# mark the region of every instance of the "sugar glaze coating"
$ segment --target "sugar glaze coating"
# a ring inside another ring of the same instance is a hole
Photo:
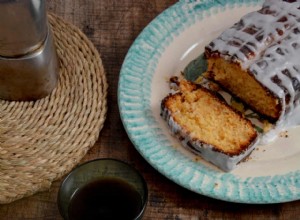
[[[252,152],[258,143],[258,139],[257,138],[243,151],[240,154],[232,156],[216,150],[212,145],[202,142],[199,140],[191,138],[186,130],[177,123],[172,116],[172,114],[166,107],[162,106],[161,113],[162,117],[166,120],[170,129],[171,133],[179,139],[182,145],[190,151],[215,165],[223,171],[228,172],[236,168],[238,164]]]
[[[282,110],[280,117],[276,124],[281,124],[293,111],[299,105],[300,95],[300,7],[300,0],[290,1],[266,0],[261,10],[249,13],[233,26],[226,30],[206,47],[206,53],[209,57],[220,56],[229,61],[235,62],[239,64],[243,70],[247,71],[251,74],[265,87],[278,97],[281,102]]]

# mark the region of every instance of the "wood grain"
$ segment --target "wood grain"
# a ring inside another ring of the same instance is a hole
[[[267,205],[250,205],[230,203],[213,199],[193,193],[173,183],[155,170],[140,156],[128,138],[120,119],[117,103],[117,91],[119,71],[126,54],[134,40],[147,24],[161,12],[176,2],[175,0],[121,0],[48,0],[48,10],[62,17],[80,28],[96,46],[100,53],[106,70],[109,85],[108,102],[108,114],[104,127],[96,144],[88,153],[83,161],[99,158],[105,158],[109,157],[122,160],[131,164],[142,173],[148,183],[149,191],[149,202],[144,216],[144,220],[153,220],[172,219],[176,220],[221,219],[298,219],[300,215],[300,201],[281,204]],[[61,180],[54,182],[50,190],[9,204],[0,206],[0,219],[31,219],[44,219],[48,220],[61,219],[57,206],[56,199],[58,190]]]

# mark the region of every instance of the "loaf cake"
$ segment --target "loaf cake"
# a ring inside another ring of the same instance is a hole
[[[251,108],[272,122],[278,124],[284,121],[299,103],[300,95],[300,6],[300,1],[292,0],[266,0],[260,10],[247,14],[238,22],[215,39],[205,48],[205,56],[208,66],[205,75],[209,79],[217,83],[232,94],[237,97]]]
[[[221,169],[225,171],[229,171],[236,167],[236,165],[252,151],[257,141],[257,133],[250,121],[239,114],[224,101],[207,89],[184,79],[179,80],[176,76],[170,80],[178,86],[178,91],[171,93],[162,100],[161,105],[161,115],[166,120],[171,131],[182,143],[186,147],[206,160],[214,164]]]

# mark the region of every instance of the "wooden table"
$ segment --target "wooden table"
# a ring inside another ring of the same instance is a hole
[[[94,147],[88,152],[83,161],[99,158],[112,157],[128,162],[141,172],[147,181],[149,189],[149,202],[144,216],[144,220],[172,219],[177,220],[194,219],[265,219],[300,219],[300,201],[281,204],[267,205],[253,205],[237,204],[220,201],[193,193],[177,185],[163,176],[149,165],[138,153],[128,138],[120,119],[117,103],[117,90],[119,73],[124,57],[134,40],[147,24],[161,12],[176,2],[175,0],[72,0],[48,0],[48,10],[58,15],[77,26],[84,32],[95,45],[101,54],[106,71],[109,85],[108,104],[109,109],[106,122],[98,140]],[[50,190],[9,204],[0,206],[0,219],[62,219],[58,211],[56,200],[58,190],[61,180],[54,182]]]

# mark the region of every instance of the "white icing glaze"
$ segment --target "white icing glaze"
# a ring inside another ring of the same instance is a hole
[[[261,140],[262,144],[273,140],[279,132],[289,126],[293,126],[300,123],[299,116],[294,112],[299,112],[298,108],[300,95],[300,66],[299,62],[300,52],[300,0],[291,3],[275,0],[266,0],[261,11],[252,12],[243,17],[240,22],[225,31],[207,47],[213,53],[218,51],[223,58],[240,63],[242,69],[247,70],[263,85],[275,94],[281,101],[282,109],[283,109],[274,129],[266,134]],[[243,52],[243,47],[247,47],[247,51]],[[289,101],[285,99],[287,94],[289,97]]]
[[[277,125],[272,129],[268,132],[260,136],[259,143],[259,145],[263,145],[268,144],[276,139],[281,131],[286,130],[293,127],[300,125],[300,105],[298,105],[285,121],[281,123],[277,123]]]
[[[172,116],[171,112],[166,108],[163,105],[161,111],[162,118],[166,120],[171,132],[173,136],[177,137],[180,141],[182,145],[192,152],[215,165],[224,171],[228,172],[236,168],[237,164],[250,154],[258,143],[258,138],[252,142],[250,146],[245,150],[238,155],[230,156],[224,153],[217,151],[212,145],[204,143],[199,140],[192,139],[188,132],[176,122]]]

